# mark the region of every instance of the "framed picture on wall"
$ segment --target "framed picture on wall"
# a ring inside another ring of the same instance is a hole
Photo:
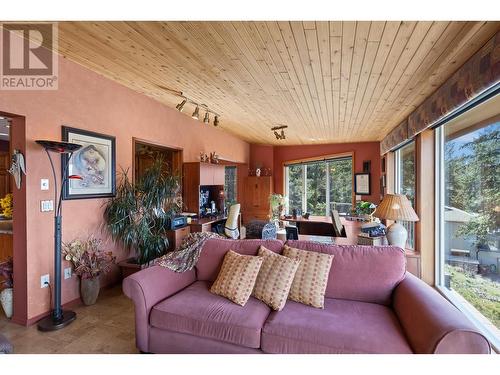
[[[356,173],[355,176],[354,187],[356,196],[357,195],[369,195],[371,194],[370,187],[370,173]]]
[[[82,179],[76,179],[66,180],[63,185],[63,200],[78,199],[84,199],[110,197],[115,196],[116,182],[116,146],[115,137],[75,128],[64,126],[62,128],[62,137],[63,141],[74,143],[82,145],[82,148],[75,152],[69,161],[68,168],[68,175],[78,175]],[[63,154],[62,157],[67,159],[68,155]]]

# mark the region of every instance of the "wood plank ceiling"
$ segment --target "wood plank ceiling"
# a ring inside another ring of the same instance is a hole
[[[349,142],[380,140],[453,73],[500,28],[500,22],[367,22],[335,22],[59,22],[59,50],[62,55],[132,89],[150,96],[173,108],[181,100],[161,87],[178,90],[197,102],[204,103],[222,116],[220,127],[250,142],[270,144],[303,144]],[[278,141],[269,129],[278,124],[288,124],[287,139]],[[188,116],[195,108],[189,107],[184,111]]]

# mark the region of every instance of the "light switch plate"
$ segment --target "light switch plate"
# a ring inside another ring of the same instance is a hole
[[[70,279],[72,276],[72,268],[70,267],[66,267],[68,268],[64,268],[64,277],[65,281],[66,279]]]
[[[44,190],[49,190],[49,180],[47,179],[41,179],[41,188],[42,192]]]
[[[45,201],[40,201],[40,206],[41,212],[49,212],[54,210],[53,200],[43,200]]]

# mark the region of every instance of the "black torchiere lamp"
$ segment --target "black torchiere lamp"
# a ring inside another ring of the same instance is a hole
[[[54,204],[55,204],[54,211],[55,214],[54,219],[55,224],[54,233],[55,242],[54,245],[54,308],[51,314],[40,321],[37,326],[40,331],[51,331],[63,328],[76,319],[76,313],[72,311],[62,310],[61,301],[61,234],[62,212],[61,208],[62,204],[62,190],[65,183],[68,179],[81,179],[81,177],[76,175],[67,176],[69,161],[74,152],[83,146],[72,143],[43,140],[36,140],[36,142],[44,148],[48,156],[53,174],[55,195]],[[68,158],[62,158],[63,168],[62,167],[61,191],[58,191],[57,184],[57,177],[52,158],[50,153],[67,154]]]

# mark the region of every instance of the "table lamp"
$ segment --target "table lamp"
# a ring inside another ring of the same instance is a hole
[[[395,222],[388,228],[386,236],[390,245],[398,246],[404,250],[408,235],[406,228],[397,221],[409,221],[414,222],[420,220],[412,207],[410,202],[405,195],[399,194],[386,194],[381,202],[372,215],[381,219],[394,220]]]
[[[55,141],[39,140],[34,141],[44,148],[48,156],[54,179],[54,223],[55,221],[54,236],[54,308],[51,314],[37,323],[39,331],[52,331],[62,328],[66,326],[76,319],[75,311],[62,310],[61,299],[61,235],[62,213],[62,188],[67,179],[81,179],[81,176],[73,175],[68,176],[68,169],[69,161],[73,153],[82,147],[81,145],[72,143]],[[65,160],[63,157],[63,171],[61,185],[61,191],[58,191],[57,184],[57,177],[52,158],[50,153],[63,154],[69,155]]]

